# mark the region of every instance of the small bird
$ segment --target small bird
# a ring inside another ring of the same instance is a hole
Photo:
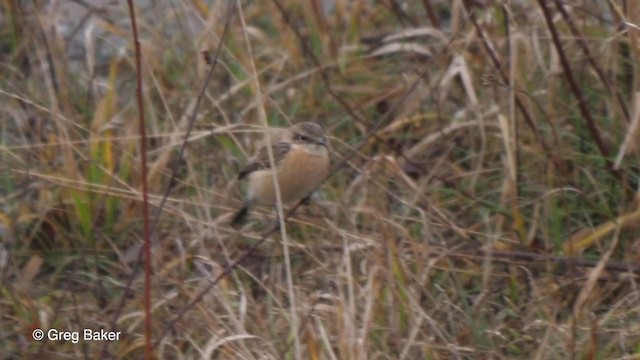
[[[276,176],[280,191],[280,196],[282,203],[290,203],[304,198],[310,194],[328,174],[330,160],[325,129],[317,123],[311,122],[303,122],[294,125],[285,130],[284,134],[271,146],[272,150]],[[257,156],[241,170],[238,179],[249,179],[247,197],[242,208],[235,214],[231,222],[232,227],[239,228],[245,221],[252,208],[257,205],[275,206],[277,202],[276,192],[273,180],[273,170],[269,157],[268,148],[265,146],[259,150]]]

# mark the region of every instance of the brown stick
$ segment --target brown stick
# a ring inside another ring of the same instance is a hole
[[[179,170],[179,164],[183,157],[200,105],[206,90],[213,76],[213,72],[216,67],[222,46],[228,32],[229,26],[233,13],[231,10],[227,15],[224,29],[214,56],[201,89],[199,93],[192,113],[189,119],[188,126],[184,139],[178,154],[173,164],[172,172],[161,201],[158,207],[150,227],[150,235],[153,235],[166,201],[174,185],[174,181]],[[134,278],[135,279],[141,268],[143,254],[144,248],[139,251],[138,256],[124,289],[110,325],[110,331],[115,331],[117,321],[124,308],[125,302],[131,289]],[[100,358],[106,357],[108,353],[107,349],[109,342],[104,342],[101,352]],[[155,344],[152,344],[151,348],[155,348]]]
[[[546,3],[546,0],[538,0],[548,27],[552,37],[552,41],[557,51],[565,77],[573,94],[578,102],[578,108],[589,130],[593,139],[601,154],[605,157],[611,174],[618,179],[622,178],[620,172],[614,169],[612,160],[610,158],[610,152],[608,146],[603,140],[600,131],[587,106],[583,95],[574,77],[565,53],[560,42],[559,36]]]
[[[144,293],[145,329],[145,359],[149,360],[152,359],[151,339],[151,327],[152,323],[151,314],[151,246],[149,220],[148,201],[147,167],[146,146],[146,135],[144,119],[144,112],[142,88],[141,65],[141,55],[140,44],[138,36],[135,12],[132,0],[127,0],[130,14],[133,36],[135,51],[136,77],[137,87],[136,91],[140,140],[141,168],[143,204],[144,238],[144,263],[145,267],[144,278]]]
[[[468,4],[468,0],[463,1],[464,8],[469,14],[468,16],[475,28],[477,33],[481,40],[485,49],[488,54],[504,84],[509,84],[509,78],[504,72],[500,61],[494,51],[494,47],[480,26],[474,12],[470,10],[471,6]],[[537,140],[541,145],[547,157],[551,159],[555,167],[559,169],[562,168],[559,161],[551,150],[544,137],[541,135],[537,125],[532,118],[524,104],[518,95],[516,93],[515,98],[516,105],[528,125],[532,130]]]
[[[602,82],[610,93],[614,95],[622,111],[624,116],[628,123],[630,122],[630,114],[619,89],[614,89],[605,73],[593,56],[586,42],[582,33],[577,28],[570,14],[565,9],[560,0],[555,0],[556,7],[567,24],[572,34],[585,55],[588,61],[594,69],[598,77]]]

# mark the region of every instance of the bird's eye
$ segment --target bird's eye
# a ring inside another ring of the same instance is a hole
[[[301,134],[298,134],[298,138],[300,141],[307,142],[310,140],[309,137],[306,136]]]

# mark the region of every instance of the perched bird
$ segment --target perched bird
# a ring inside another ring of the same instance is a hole
[[[303,122],[294,125],[284,131],[283,135],[272,144],[273,164],[276,168],[272,168],[267,147],[261,148],[255,158],[241,170],[238,179],[248,179],[248,190],[246,199],[243,206],[234,216],[231,222],[232,227],[237,228],[244,224],[251,209],[257,205],[275,206],[277,202],[273,173],[275,171],[280,191],[281,203],[290,203],[302,199],[310,194],[320,183],[328,173],[329,167],[329,154],[325,128],[313,122]]]

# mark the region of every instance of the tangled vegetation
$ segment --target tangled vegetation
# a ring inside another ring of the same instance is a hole
[[[244,1],[163,0],[135,1],[140,51],[151,241],[151,337],[155,357],[174,359],[640,359],[640,180],[640,2],[619,0],[405,1],[286,0]],[[3,1],[0,10],[0,169],[0,358],[142,358],[145,351],[145,279],[139,256],[144,236],[141,152],[136,93],[136,61],[129,9],[125,1]],[[259,208],[241,232],[228,224],[243,199],[243,185],[236,176],[263,138],[266,127],[285,127],[304,120],[322,124],[330,134],[333,173],[306,206],[299,206],[287,220],[285,232],[274,227],[275,210]],[[119,340],[33,340],[34,329],[81,332],[85,329],[122,332]]]

